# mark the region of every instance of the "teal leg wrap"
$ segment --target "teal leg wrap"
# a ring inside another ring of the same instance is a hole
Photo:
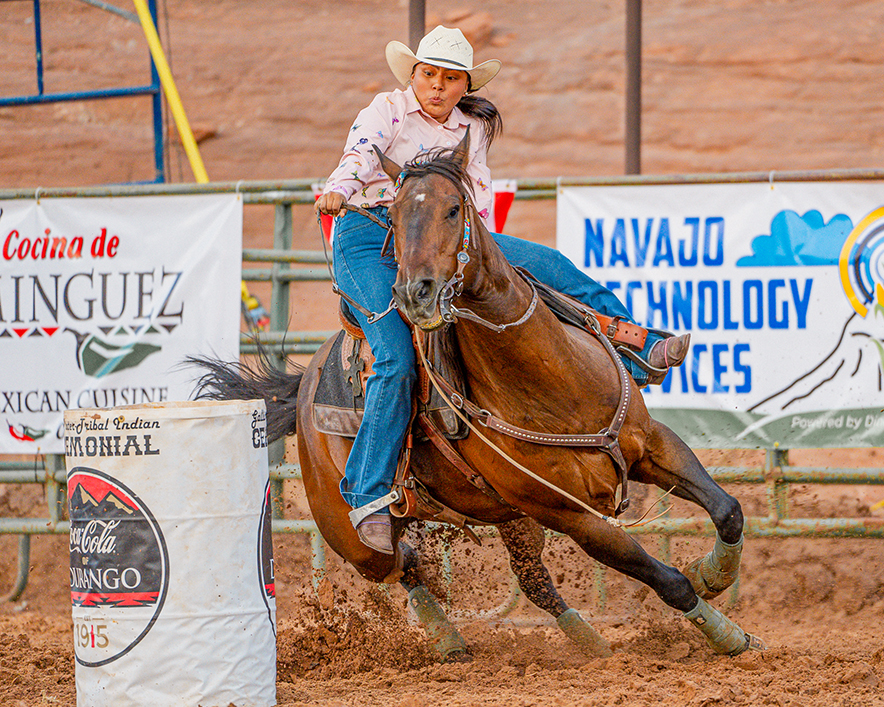
[[[557,623],[561,630],[588,656],[606,658],[613,655],[608,642],[598,634],[594,628],[584,620],[576,610],[572,608],[561,614],[557,619]]]
[[[425,630],[428,638],[444,659],[454,659],[461,656],[468,656],[469,652],[464,640],[447,618],[444,611],[435,598],[424,586],[418,585],[408,593],[408,601]]]
[[[749,649],[758,650],[764,650],[766,647],[762,641],[744,631],[735,623],[705,602],[702,598],[698,598],[698,605],[693,609],[684,613],[684,617],[696,626],[704,635],[709,645],[719,654],[734,656],[738,655]]]
[[[735,582],[738,577],[743,543],[743,537],[734,545],[725,544],[717,534],[712,552],[692,562],[682,573],[689,579],[698,596],[704,599],[712,599],[718,596]]]

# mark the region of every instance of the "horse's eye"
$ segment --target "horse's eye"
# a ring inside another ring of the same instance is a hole
[[[452,219],[456,218],[459,213],[460,209],[460,207],[458,206],[454,206],[449,210],[448,215],[448,219]]]

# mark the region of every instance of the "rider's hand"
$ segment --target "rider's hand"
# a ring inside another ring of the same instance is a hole
[[[338,215],[344,202],[344,196],[337,192],[330,192],[321,195],[315,203],[315,211],[320,213],[334,216]]]

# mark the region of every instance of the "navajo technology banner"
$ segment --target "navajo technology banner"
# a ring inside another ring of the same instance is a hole
[[[179,366],[186,355],[213,354],[232,360],[238,358],[242,232],[242,201],[238,195],[161,196],[0,201],[0,454],[63,453],[63,411],[69,408],[119,406],[190,398],[194,373]]]
[[[851,182],[592,187],[561,188],[558,193],[557,247],[585,272],[613,290],[642,324],[692,336],[691,353],[683,366],[671,372],[663,386],[646,388],[645,399],[654,417],[674,428],[691,446],[710,448],[782,448],[884,446],[884,394],[881,387],[884,356],[884,182]]]

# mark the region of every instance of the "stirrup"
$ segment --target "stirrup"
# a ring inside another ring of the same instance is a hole
[[[635,363],[643,370],[648,373],[647,385],[657,385],[662,383],[671,368],[670,367],[662,368],[658,368],[651,365],[645,360],[639,357],[636,353],[625,347],[620,346],[616,349],[619,355],[626,357]]]
[[[390,493],[353,510],[347,514],[355,530],[362,520],[393,503],[399,502],[402,495],[402,490],[398,487],[393,489]]]

